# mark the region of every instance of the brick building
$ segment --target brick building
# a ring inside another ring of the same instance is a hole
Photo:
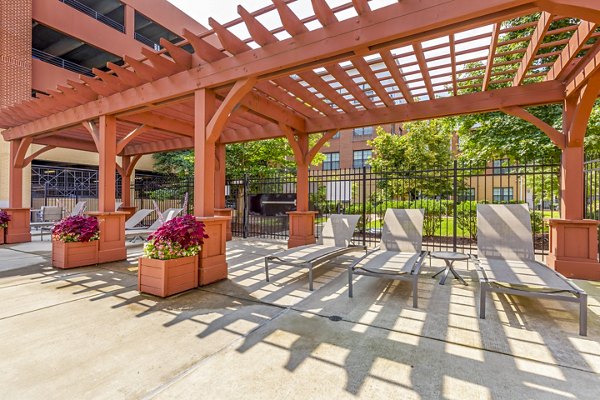
[[[376,138],[376,127],[365,127],[342,131],[336,135],[328,142],[328,146],[324,146],[321,151],[326,157],[324,162],[318,166],[312,166],[311,169],[316,170],[331,170],[353,168],[361,168],[364,166],[368,166],[366,162],[372,157],[372,150],[367,141]],[[402,133],[400,124],[388,124],[381,127],[387,132],[392,132],[398,135]]]
[[[181,39],[178,35],[184,28],[195,33],[202,33],[207,29],[165,0],[1,0],[0,5],[0,107],[6,107],[28,99],[33,95],[43,96],[58,91],[71,80],[78,81],[79,75],[93,77],[95,69],[107,71],[107,62],[122,64],[124,54],[135,57],[142,57],[142,48],[155,49],[160,48],[159,41],[161,36],[175,43]],[[60,149],[56,148],[37,156],[33,166],[81,167],[94,169],[98,162],[97,153]],[[9,150],[8,143],[0,140],[0,207],[8,205],[8,168]],[[24,190],[23,197],[28,206],[30,195],[31,166],[24,171]],[[141,170],[152,170],[152,159],[146,155],[136,166]],[[43,147],[39,145],[32,145],[29,153],[34,153]]]

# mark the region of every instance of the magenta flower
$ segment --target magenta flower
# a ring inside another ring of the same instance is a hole
[[[8,226],[8,222],[12,219],[11,218],[6,211],[0,210],[0,228],[5,228]]]
[[[52,236],[53,240],[65,242],[86,242],[98,240],[99,236],[99,225],[96,217],[78,216],[71,216],[64,219],[55,225],[52,230]]]

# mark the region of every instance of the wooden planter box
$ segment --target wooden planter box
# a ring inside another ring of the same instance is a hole
[[[64,269],[93,265],[98,264],[98,241],[82,242],[71,242],[67,243],[59,241],[52,241],[52,265],[57,268]]]
[[[192,289],[198,286],[198,256],[191,256],[176,259],[164,260],[151,259],[146,257],[140,257],[138,261],[138,291],[154,295],[161,297],[165,297]]]
[[[5,228],[1,227],[0,228],[0,244],[4,244],[5,242]]]

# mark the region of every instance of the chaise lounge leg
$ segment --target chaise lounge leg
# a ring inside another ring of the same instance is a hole
[[[480,292],[479,311],[480,317],[481,319],[485,319],[486,309],[486,291],[485,284],[481,284],[480,287]]]
[[[270,281],[269,277],[268,264],[268,260],[269,259],[265,258],[265,269],[266,281],[268,282]]]
[[[313,271],[312,264],[310,264],[308,265],[309,271],[308,277],[309,279],[309,290],[312,291],[313,291]]]
[[[348,269],[348,278],[349,288],[348,293],[350,298],[354,297],[353,296],[353,278],[352,269],[350,266]]]
[[[580,321],[579,326],[580,324],[579,334],[582,336],[587,336],[587,294],[583,293],[579,293],[580,311]]]
[[[414,275],[416,276],[413,279],[412,286],[413,304],[413,308],[418,308],[418,275]]]

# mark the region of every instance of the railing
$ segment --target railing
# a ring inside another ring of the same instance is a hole
[[[32,56],[34,59],[38,59],[42,61],[59,67],[65,69],[81,74],[89,76],[94,76],[91,69],[88,68],[75,63],[53,55],[44,52],[38,49],[32,48]]]
[[[61,2],[89,16],[123,33],[125,32],[125,28],[123,24],[117,22],[110,18],[79,2],[75,0],[58,0]]]
[[[162,46],[143,35],[136,32],[135,31],[134,37],[135,39],[144,44],[152,48],[156,51],[162,50]]]

